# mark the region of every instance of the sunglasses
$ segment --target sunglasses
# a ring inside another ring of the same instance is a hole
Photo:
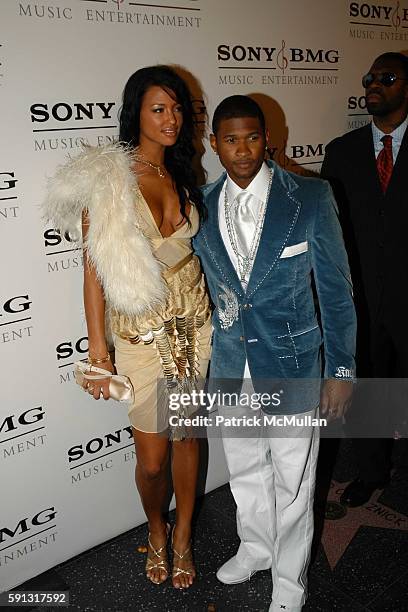
[[[379,74],[369,73],[365,74],[362,78],[362,84],[364,88],[369,87],[375,80],[386,87],[390,87],[398,80],[408,80],[408,79],[399,77],[395,73],[389,72],[385,72]]]

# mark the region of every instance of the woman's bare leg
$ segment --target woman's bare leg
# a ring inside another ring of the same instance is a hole
[[[172,467],[173,483],[176,500],[176,522],[173,535],[173,547],[182,555],[189,546],[191,538],[191,523],[195,503],[197,480],[199,461],[199,444],[197,439],[189,438],[185,440],[173,442],[173,450]],[[191,575],[181,574],[176,578],[173,579],[173,583],[176,588],[187,588],[192,584],[195,576],[195,570]],[[182,560],[175,556],[175,564],[179,567],[185,569],[191,569],[191,558]]]
[[[169,440],[166,436],[155,433],[144,433],[133,428],[133,435],[135,444],[137,461],[136,468],[136,483],[148,521],[151,545],[157,550],[166,544],[167,539],[166,524],[163,517],[164,507],[167,497],[169,483],[167,477],[168,472],[167,468],[169,455]],[[166,572],[158,568],[147,571],[148,578],[156,583],[163,582],[167,576]]]

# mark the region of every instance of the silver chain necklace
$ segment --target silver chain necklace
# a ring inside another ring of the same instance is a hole
[[[245,256],[240,253],[238,249],[235,229],[234,224],[231,218],[231,211],[232,203],[228,202],[227,189],[227,185],[225,186],[224,197],[224,207],[227,230],[229,239],[234,253],[237,258],[239,276],[241,284],[246,288],[257,252],[265,218],[265,208],[269,198],[272,181],[273,173],[269,168],[269,178],[267,190],[266,200],[262,202],[257,219],[253,236],[248,254]]]

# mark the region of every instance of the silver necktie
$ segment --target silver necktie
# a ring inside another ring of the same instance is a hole
[[[244,259],[248,258],[253,240],[256,223],[251,203],[253,204],[255,198],[250,192],[243,191],[236,196],[233,204],[231,217],[234,227],[238,252]]]

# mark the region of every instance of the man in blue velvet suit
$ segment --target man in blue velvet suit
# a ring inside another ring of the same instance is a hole
[[[348,405],[352,390],[356,325],[349,269],[331,190],[325,181],[297,176],[264,159],[267,137],[264,117],[258,105],[247,96],[231,96],[220,103],[214,114],[211,144],[227,173],[203,189],[209,214],[194,242],[196,251],[201,260],[215,308],[213,320],[214,331],[210,379],[249,379],[255,390],[264,390],[273,379],[293,380],[286,400],[266,411],[279,415],[297,415],[296,422],[283,436],[272,426],[244,437],[222,436],[230,477],[230,484],[237,506],[237,525],[241,543],[236,555],[219,569],[217,576],[222,583],[233,584],[245,581],[256,571],[271,568],[273,581],[271,612],[300,612],[306,598],[306,579],[313,529],[313,501],[319,430],[301,417],[316,418],[318,410],[332,418],[341,417]],[[241,407],[219,407],[224,414],[238,414]],[[324,381],[321,385],[322,351],[324,363]],[[317,296],[318,312],[313,287]]]

